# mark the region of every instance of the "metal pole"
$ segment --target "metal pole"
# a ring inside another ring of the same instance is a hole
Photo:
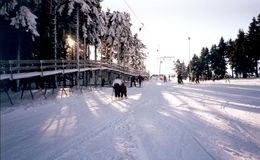
[[[161,57],[159,57],[159,72],[158,76],[159,78],[161,67]],[[159,47],[157,50],[157,55],[159,55]]]
[[[189,43],[189,63],[191,61],[190,54],[190,41],[191,37],[188,37]],[[191,74],[191,65],[189,68],[189,73]],[[190,76],[191,76],[192,75],[190,75]]]
[[[159,64],[160,62],[159,67],[159,77],[161,73],[161,65],[162,61],[161,60],[161,56],[159,60],[160,60]]]

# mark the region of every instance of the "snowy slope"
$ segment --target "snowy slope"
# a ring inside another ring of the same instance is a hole
[[[190,160],[196,159],[203,160],[217,159],[234,160],[250,159],[255,160],[260,159],[260,79],[252,79],[250,80],[233,80],[230,84],[226,84],[222,81],[210,82],[203,82],[198,85],[187,83],[178,86],[175,82],[162,83],[161,81],[153,80],[146,82],[142,88],[128,88],[128,98],[117,102],[111,98],[111,88],[96,89],[92,91],[85,90],[81,94],[78,90],[61,98],[59,91],[56,97],[50,97],[46,100],[39,98],[33,101],[28,97],[19,104],[12,107],[2,107],[1,116],[1,160],[55,159],[60,160],[64,159],[107,160]]]

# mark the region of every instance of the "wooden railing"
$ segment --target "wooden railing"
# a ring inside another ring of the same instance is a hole
[[[29,76],[30,74],[28,73],[35,73],[33,74],[37,76],[37,72],[40,76],[44,76],[47,72],[53,72],[53,74],[66,73],[66,71],[72,70],[73,72],[77,72],[86,71],[86,69],[103,69],[114,70],[134,75],[141,74],[141,73],[131,68],[124,66],[112,63],[113,64],[102,63],[99,61],[91,61],[93,60],[83,61],[84,60],[79,61],[79,65],[76,60],[8,60],[6,61],[0,60],[0,72],[1,76],[0,79],[18,79],[20,78],[15,78],[14,75],[25,73]],[[59,72],[56,71],[61,71]]]

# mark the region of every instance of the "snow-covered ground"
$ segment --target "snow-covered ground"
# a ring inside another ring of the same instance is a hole
[[[35,100],[31,100],[28,93],[22,101],[17,98],[21,95],[12,95],[16,105],[10,106],[3,92],[1,96],[1,160],[42,160],[49,159],[62,160],[66,159],[93,160],[207,160],[223,159],[228,160],[260,159],[260,79],[242,80],[232,80],[230,84],[225,84],[224,81],[208,82],[203,82],[199,85],[188,83],[181,85],[176,84],[176,81],[164,83],[156,80],[145,82],[143,88],[128,88],[128,98],[117,102],[111,98],[111,88],[95,89],[91,91],[83,89],[83,93],[76,90],[69,92],[68,96],[61,96],[61,92],[49,93],[47,100],[39,96]]]

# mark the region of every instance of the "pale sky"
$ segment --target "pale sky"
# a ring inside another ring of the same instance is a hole
[[[239,29],[247,31],[253,17],[257,17],[260,12],[260,0],[191,0],[104,0],[101,4],[104,11],[107,7],[113,11],[124,11],[130,13],[133,26],[132,30],[134,34],[138,32],[140,38],[147,47],[146,53],[150,52],[147,61],[147,69],[152,73],[159,74],[159,57],[168,56],[173,56],[177,59],[179,59],[187,64],[189,57],[189,44],[188,37],[191,37],[191,58],[193,54],[200,55],[201,48],[206,46],[210,49],[213,43],[217,45],[222,35],[225,40],[236,38]],[[171,72],[168,68],[174,68],[171,62],[163,61],[161,68],[161,73],[167,74]],[[128,3],[137,16],[134,15],[128,7],[125,1]],[[143,28],[140,32],[138,30],[141,26],[141,22],[145,24]],[[158,48],[160,52],[156,52]]]

